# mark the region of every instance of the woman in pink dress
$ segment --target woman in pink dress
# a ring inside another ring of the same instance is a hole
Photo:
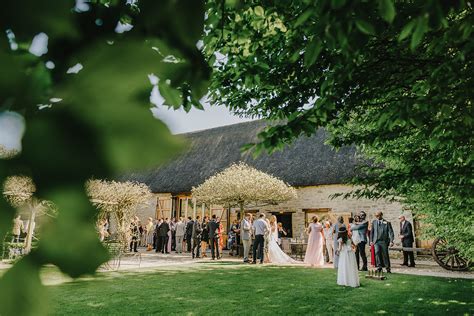
[[[309,234],[307,247],[305,257],[303,262],[312,266],[324,266],[323,246],[324,242],[323,228],[319,221],[317,216],[312,217],[312,222],[308,227],[308,234]]]

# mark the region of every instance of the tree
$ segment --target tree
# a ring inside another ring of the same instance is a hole
[[[363,185],[363,189],[354,192],[354,196],[399,198],[432,225],[427,226],[432,233],[446,238],[460,249],[466,257],[474,258],[472,244],[473,232],[462,227],[466,221],[473,221],[474,200],[473,162],[474,95],[472,74],[474,70],[473,6],[471,1],[448,2],[436,1],[372,1],[250,1],[233,6],[210,0],[204,50],[212,61],[217,54],[210,90],[211,100],[216,104],[227,106],[237,114],[255,116],[277,121],[260,134],[259,142],[253,146],[255,153],[278,150],[301,134],[312,135],[321,125],[331,132],[330,143],[336,147],[355,144],[371,163],[353,183]],[[440,213],[451,226],[439,221]]]
[[[98,240],[94,225],[96,210],[91,204],[84,189],[84,183],[92,177],[105,179],[116,177],[126,172],[140,170],[164,161],[182,148],[182,142],[171,135],[164,124],[151,115],[149,97],[152,90],[159,90],[164,99],[164,105],[188,110],[193,106],[202,108],[199,100],[206,94],[211,70],[196,44],[201,38],[205,16],[204,0],[127,1],[106,0],[76,1],[70,0],[41,2],[30,0],[8,1],[3,3],[0,12],[0,30],[5,35],[0,43],[0,183],[13,174],[29,174],[36,184],[38,199],[53,201],[59,210],[53,224],[43,231],[40,245],[19,261],[0,278],[0,314],[47,315],[49,304],[38,273],[44,264],[53,264],[71,277],[94,273],[99,266],[108,259],[107,252]],[[0,196],[0,240],[11,225],[15,210]],[[19,127],[11,129],[12,115]],[[68,239],[68,246],[64,247],[65,236],[75,236]]]
[[[37,216],[46,215],[52,217],[56,216],[57,211],[52,203],[48,201],[41,201],[33,197],[36,188],[31,178],[24,176],[11,176],[6,179],[3,186],[3,194],[9,203],[17,209],[26,210],[29,215],[29,223],[24,248],[24,253],[27,254],[31,251],[32,243],[32,239],[36,223]]]
[[[153,195],[145,184],[127,181],[128,182],[122,182],[98,180],[89,180],[86,185],[87,191],[92,203],[99,209],[98,219],[103,219],[112,216],[117,226],[117,231],[118,239],[125,249],[130,239],[130,224],[131,220],[136,213],[138,206],[148,204]]]
[[[250,205],[271,204],[276,204],[296,198],[296,190],[292,187],[280,180],[274,177],[249,166],[242,162],[238,164],[233,164],[229,167],[221,172],[211,177],[197,187],[193,187],[192,192],[193,197],[199,202],[210,204],[222,204],[229,207],[238,206],[240,209],[242,219],[245,208]]]

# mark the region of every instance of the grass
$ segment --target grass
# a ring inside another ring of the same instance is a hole
[[[378,314],[453,315],[472,314],[474,310],[472,291],[472,280],[453,279],[393,274],[385,281],[361,279],[362,286],[356,289],[337,286],[335,270],[329,269],[312,269],[300,267],[251,266],[210,264],[202,264],[189,267],[178,267],[174,269],[140,272],[103,273],[92,279],[80,280],[49,287],[53,305],[53,313],[64,315],[148,315],[152,314],[209,315],[228,315],[232,314],[247,315],[347,314]]]

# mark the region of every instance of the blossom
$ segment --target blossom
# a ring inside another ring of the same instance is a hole
[[[264,203],[269,204],[277,204],[297,197],[296,190],[284,182],[273,176],[253,168],[242,162],[232,165],[223,171],[209,178],[202,184],[197,187],[193,187],[192,192],[193,196],[198,201],[211,204],[239,205],[251,203],[258,204]]]

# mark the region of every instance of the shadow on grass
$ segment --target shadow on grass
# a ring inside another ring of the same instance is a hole
[[[197,315],[238,314],[324,314],[345,313],[352,314],[356,311],[365,313],[464,314],[473,312],[472,293],[472,281],[466,280],[448,279],[402,275],[390,275],[386,281],[367,280],[361,275],[361,288],[349,288],[337,286],[335,270],[329,269],[312,269],[301,267],[251,266],[230,262],[215,262],[183,267],[142,272],[132,271],[101,273],[94,277],[50,287],[54,303],[54,312],[60,314],[152,314],[156,313],[171,314],[182,314],[191,313]]]

